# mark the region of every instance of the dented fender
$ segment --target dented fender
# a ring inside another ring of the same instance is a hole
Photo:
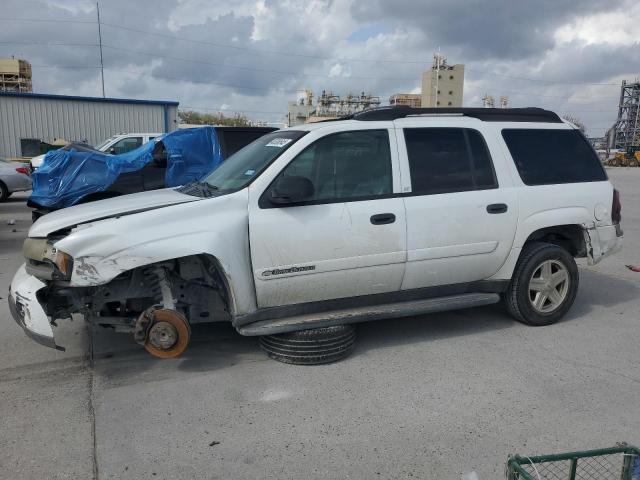
[[[57,249],[70,255],[73,259],[73,268],[68,287],[87,287],[105,285],[122,273],[144,266],[188,256],[207,255],[215,259],[229,287],[233,313],[242,314],[256,310],[255,292],[250,264],[250,257],[248,233],[247,191],[243,190],[231,194],[103,220],[85,224],[54,244]]]

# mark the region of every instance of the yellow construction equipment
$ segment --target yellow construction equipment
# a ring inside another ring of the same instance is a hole
[[[638,167],[640,166],[640,147],[636,146],[628,148],[626,152],[620,152],[616,153],[614,157],[606,162],[606,165],[613,166]]]

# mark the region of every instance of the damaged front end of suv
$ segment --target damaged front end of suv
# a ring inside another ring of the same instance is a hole
[[[80,315],[91,324],[133,334],[134,339],[154,355],[163,358],[177,357],[186,349],[190,338],[190,324],[230,320],[230,305],[232,301],[222,267],[217,258],[207,254],[192,232],[180,226],[181,221],[198,214],[198,209],[187,209],[185,204],[200,199],[167,190],[150,194],[155,197],[154,207],[131,209],[131,197],[127,208],[119,198],[68,209],[64,219],[56,212],[45,217],[34,225],[23,245],[24,263],[15,275],[10,287],[9,304],[12,316],[30,338],[46,346],[63,350],[54,337],[56,322]],[[164,195],[173,199],[163,206],[175,210],[176,225],[159,224],[158,197]],[[119,213],[109,215],[97,214],[96,208],[114,207]],[[76,213],[76,224],[57,228],[74,217],[69,213]],[[234,203],[225,197],[221,204]],[[140,194],[143,201],[150,193]],[[115,234],[126,230],[130,235]]]

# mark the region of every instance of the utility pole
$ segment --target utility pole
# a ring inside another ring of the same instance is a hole
[[[433,107],[436,108],[438,107],[438,91],[439,87],[440,67],[440,47],[438,47],[438,51],[436,55],[436,78],[435,95],[435,99]]]
[[[102,89],[102,95],[104,99],[105,97],[104,71],[102,41],[101,32],[100,14],[99,9],[99,2],[96,2],[97,19],[98,27],[99,44],[100,56],[101,79]]]

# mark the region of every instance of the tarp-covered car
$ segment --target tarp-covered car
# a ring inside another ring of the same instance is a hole
[[[155,138],[137,149],[120,155],[113,155],[96,150],[84,144],[72,143],[61,149],[47,153],[43,165],[33,172],[33,192],[28,201],[29,206],[36,209],[34,219],[45,213],[77,204],[148,190],[183,185],[199,178],[213,170],[227,157],[266,133],[275,129],[264,127],[205,127],[183,129]]]

